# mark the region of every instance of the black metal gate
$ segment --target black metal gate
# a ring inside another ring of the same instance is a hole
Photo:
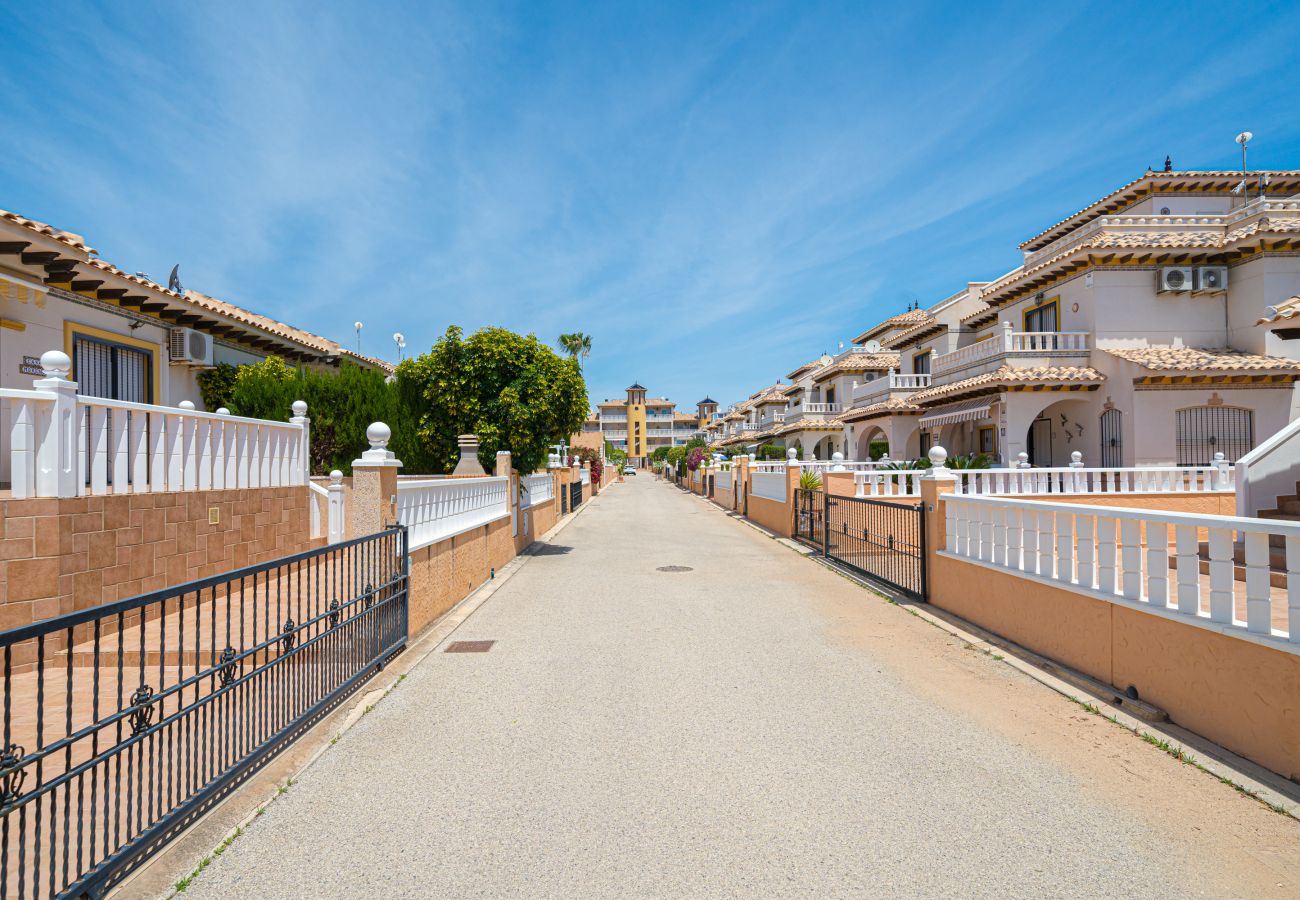
[[[1117,409],[1109,409],[1102,413],[1100,418],[1101,434],[1101,467],[1111,468],[1123,466],[1122,412]]]
[[[925,513],[923,505],[898,503],[862,498],[831,496],[823,491],[798,488],[795,492],[795,538],[820,549],[825,556],[918,599],[927,600],[925,558]]]
[[[583,501],[582,481],[574,481],[569,486],[569,511],[573,511],[577,509]]]
[[[711,473],[707,475],[707,497],[711,499],[715,496],[715,475]]]
[[[3,752],[0,756],[0,882],[8,897],[99,897],[373,675],[407,644],[408,604],[407,532],[400,526],[375,534],[0,633],[3,662]]]

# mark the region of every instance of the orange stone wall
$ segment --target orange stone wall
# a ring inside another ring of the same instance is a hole
[[[308,488],[290,487],[192,492],[126,494],[120,496],[0,501],[0,629],[7,629],[289,555],[319,544],[309,537]],[[218,522],[209,525],[209,513],[216,509]]]

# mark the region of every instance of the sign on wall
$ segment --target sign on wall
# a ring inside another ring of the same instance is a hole
[[[19,373],[36,377],[43,377],[45,373],[38,357],[27,356],[23,356],[19,365]]]

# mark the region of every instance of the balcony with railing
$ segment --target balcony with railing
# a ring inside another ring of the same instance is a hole
[[[1220,214],[1187,214],[1169,215],[1147,214],[1116,214],[1100,216],[1060,237],[1037,250],[1026,254],[1024,265],[1026,269],[1074,248],[1101,233],[1128,236],[1149,234],[1153,240],[1169,232],[1198,233],[1222,237],[1228,232],[1255,218],[1280,217],[1293,218],[1300,214],[1300,198],[1258,198],[1235,210]]]
[[[854,406],[866,406],[881,402],[897,394],[902,395],[931,386],[931,377],[928,373],[908,374],[901,374],[891,370],[886,376],[858,384],[852,391],[850,403]]]
[[[815,402],[808,402],[801,405],[801,412],[806,416],[827,416],[839,414],[842,410],[842,405],[839,403]]]
[[[1017,332],[1012,330],[1010,323],[1003,323],[1003,328],[991,338],[962,347],[933,359],[931,369],[933,384],[940,385],[992,371],[1004,364],[1019,366],[1060,365],[1082,365],[1087,363],[1091,350],[1091,335],[1087,332]]]

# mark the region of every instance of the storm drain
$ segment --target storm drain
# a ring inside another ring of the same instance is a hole
[[[664,565],[656,568],[656,571],[665,572],[676,573],[693,571],[693,567],[680,565]]]
[[[488,652],[495,642],[494,640],[478,640],[476,641],[456,641],[449,644],[444,652],[449,653],[481,653]]]

